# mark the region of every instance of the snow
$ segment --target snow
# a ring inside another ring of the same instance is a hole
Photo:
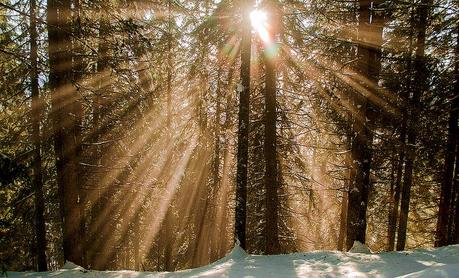
[[[225,257],[212,264],[199,268],[170,273],[166,272],[103,271],[87,271],[73,263],[67,263],[62,269],[53,272],[39,273],[29,272],[23,273],[7,272],[8,277],[85,277],[118,278],[126,277],[131,278],[180,277],[260,277],[264,278],[273,277],[362,277],[397,277],[414,278],[427,277],[431,278],[440,277],[444,278],[459,277],[459,245],[433,249],[420,249],[412,251],[402,252],[368,253],[356,252],[322,251],[271,256],[249,255],[237,246]],[[363,249],[372,252],[361,243],[355,243],[354,247],[359,251]]]
[[[371,254],[373,253],[370,248],[366,245],[358,241],[354,241],[354,243],[350,250],[348,251],[351,253],[356,253]]]
[[[455,277],[459,277],[459,264],[449,264],[451,265],[447,265],[441,266],[428,268],[417,272],[402,276],[404,278],[416,278],[421,277],[440,278]]]
[[[65,270],[79,270],[83,271],[86,270],[82,267],[77,265],[72,262],[69,261],[64,264],[64,266],[60,269]]]

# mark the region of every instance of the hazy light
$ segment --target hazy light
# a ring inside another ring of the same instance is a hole
[[[270,42],[270,35],[268,31],[268,23],[267,25],[268,16],[266,12],[259,10],[255,10],[250,13],[250,18],[252,27],[258,34],[262,40],[266,43]]]

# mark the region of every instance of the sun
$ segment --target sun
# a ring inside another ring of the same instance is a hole
[[[250,14],[250,19],[252,27],[264,42],[266,43],[270,42],[270,35],[268,31],[268,15],[266,12],[259,10],[253,10]]]

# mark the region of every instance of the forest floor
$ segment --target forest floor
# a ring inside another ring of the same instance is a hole
[[[123,271],[87,271],[82,268],[70,263],[66,264],[61,270],[43,273],[29,272],[8,272],[6,277],[105,277],[109,278],[130,277],[134,278],[155,277],[283,277],[402,277],[408,278],[421,277],[459,277],[459,245],[433,249],[418,249],[413,251],[374,253],[356,253],[366,251],[358,249],[353,252],[323,251],[272,256],[248,255],[237,246],[225,257],[212,264],[199,268],[175,272],[145,272]]]

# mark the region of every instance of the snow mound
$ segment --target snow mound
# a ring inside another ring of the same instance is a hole
[[[358,241],[354,241],[354,243],[352,247],[349,251],[351,253],[358,253],[367,254],[371,254],[373,253],[370,248],[366,245]]]
[[[424,270],[398,277],[400,278],[446,278],[455,277],[459,277],[459,264],[449,264],[451,265],[446,265],[433,267],[425,269]]]
[[[84,271],[85,269],[83,267],[79,266],[76,264],[72,262],[68,261],[60,268],[63,270],[77,270]]]
[[[248,255],[245,251],[245,250],[240,247],[239,244],[236,243],[234,247],[226,256],[227,259],[232,259],[235,261],[239,261],[245,259]]]

